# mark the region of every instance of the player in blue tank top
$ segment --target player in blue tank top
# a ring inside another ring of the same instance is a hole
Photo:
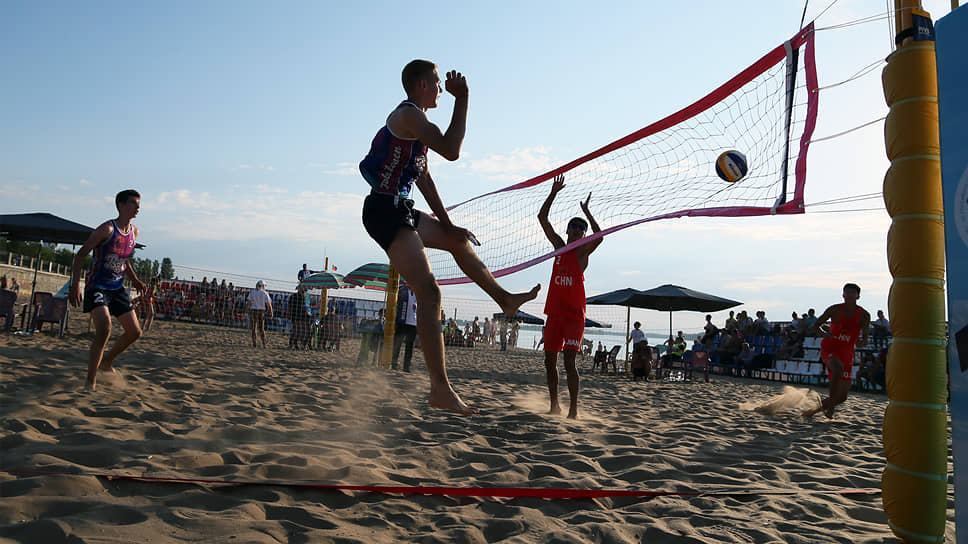
[[[506,315],[515,315],[520,305],[537,296],[540,285],[527,292],[511,293],[501,287],[473,250],[469,242],[478,243],[472,233],[451,223],[429,171],[426,155],[428,147],[452,162],[459,157],[465,131],[469,89],[463,75],[455,71],[446,73],[445,89],[456,99],[450,124],[444,133],[427,119],[426,110],[437,107],[442,90],[436,64],[425,60],[414,60],[404,68],[401,79],[408,98],[393,110],[372,141],[369,152],[360,164],[360,171],[372,189],[364,202],[362,217],[366,230],[386,252],[391,262],[404,278],[417,299],[417,327],[431,380],[430,405],[464,414],[477,413],[465,404],[451,386],[446,373],[443,335],[439,323],[441,295],[425,251],[429,247],[450,252],[464,273],[496,301]],[[409,197],[413,184],[419,189],[435,216],[415,210]]]
[[[70,288],[70,302],[75,307],[83,304],[83,312],[90,313],[96,331],[89,352],[89,362],[86,385],[90,389],[95,389],[98,370],[114,374],[113,360],[143,334],[123,281],[126,276],[143,297],[147,288],[138,278],[128,262],[134,248],[139,231],[132,223],[140,208],[140,193],[130,189],[117,193],[116,204],[119,214],[117,219],[106,221],[94,230],[74,258]],[[124,331],[107,354],[103,353],[111,333],[111,316],[116,316]],[[87,275],[83,300],[80,289],[80,274],[85,257],[92,251],[96,252]]]

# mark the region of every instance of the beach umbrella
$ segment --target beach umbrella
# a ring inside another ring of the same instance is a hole
[[[733,300],[671,284],[668,284],[644,291],[628,288],[593,296],[586,299],[586,304],[609,305],[616,305],[670,312],[670,337],[672,333],[672,311],[683,311],[713,312],[727,309],[743,304]]]
[[[367,263],[349,272],[345,277],[345,282],[354,285],[366,287],[366,282],[375,282],[370,285],[382,284],[385,291],[389,275],[389,265],[382,263]]]
[[[586,317],[585,322],[585,328],[610,328],[613,326],[609,323],[606,323],[591,319]]]
[[[339,274],[328,272],[317,272],[307,277],[298,283],[297,289],[337,289],[345,286],[343,276]]]
[[[544,324],[544,320],[538,317],[519,310],[513,317],[512,321],[516,320],[526,324],[533,324],[542,325]],[[502,319],[507,318],[503,312],[493,313],[493,319]]]
[[[385,281],[376,280],[350,281],[346,278],[343,280],[348,284],[359,287],[363,287],[363,288],[381,291],[386,291],[387,287],[387,282]]]

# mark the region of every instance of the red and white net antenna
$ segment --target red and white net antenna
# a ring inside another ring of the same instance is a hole
[[[813,23],[700,100],[669,116],[560,167],[523,182],[467,200],[448,209],[451,221],[473,231],[484,244],[475,249],[496,277],[520,271],[580,245],[634,225],[662,219],[692,216],[731,217],[802,213],[808,147],[816,122],[818,105]],[[562,230],[569,217],[582,215],[577,204],[592,192],[591,210],[604,230],[554,252],[535,218],[550,189],[542,184],[560,174],[566,174],[566,188],[558,195],[548,219]],[[744,152],[749,162],[749,173],[737,183],[725,183],[716,176],[714,165],[717,155],[732,148]],[[453,284],[469,282],[447,253],[432,250],[428,253],[440,284]],[[791,164],[794,184],[790,190]]]

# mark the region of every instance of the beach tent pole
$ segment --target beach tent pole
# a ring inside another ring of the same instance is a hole
[[[626,353],[625,362],[625,372],[627,373],[629,369],[629,360],[630,362],[629,354],[630,332],[630,305],[627,305],[626,336],[625,349]]]
[[[328,301],[328,289],[324,288],[321,289],[320,306],[320,318],[326,315],[327,311]],[[328,263],[328,257],[325,257],[324,264],[324,272],[328,272],[329,268]]]
[[[673,313],[670,309],[669,316],[669,335],[671,339],[673,336]]]
[[[33,330],[32,321],[36,312],[35,304],[34,304],[36,289],[36,281],[38,272],[40,265],[40,260],[43,244],[43,240],[40,240],[38,248],[36,262],[33,266],[34,270],[31,289],[30,302],[28,309],[27,329],[25,334],[32,334]]]
[[[399,281],[399,275],[392,263],[388,267],[388,276],[385,301],[385,314],[383,346],[381,352],[381,363],[384,368],[390,368],[392,357],[392,353],[395,331],[396,316]]]

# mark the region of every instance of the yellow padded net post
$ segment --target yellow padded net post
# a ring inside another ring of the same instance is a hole
[[[882,477],[882,499],[894,535],[909,543],[932,543],[944,541],[947,488],[947,436],[944,262],[944,241],[935,48],[934,42],[905,40],[889,58],[881,79],[889,112],[885,125],[886,153],[891,162],[884,181],[884,200],[892,221],[887,240],[888,263],[893,280],[888,302],[893,338],[887,360],[887,391],[890,401],[884,417],[883,443],[887,464]],[[896,0],[898,32],[912,27],[912,11],[920,7],[918,1]]]
[[[386,301],[384,331],[384,339],[381,354],[381,363],[384,368],[389,368],[392,360],[393,341],[395,333],[396,314],[397,304],[397,297],[399,285],[399,274],[391,263],[389,266],[386,293]]]

